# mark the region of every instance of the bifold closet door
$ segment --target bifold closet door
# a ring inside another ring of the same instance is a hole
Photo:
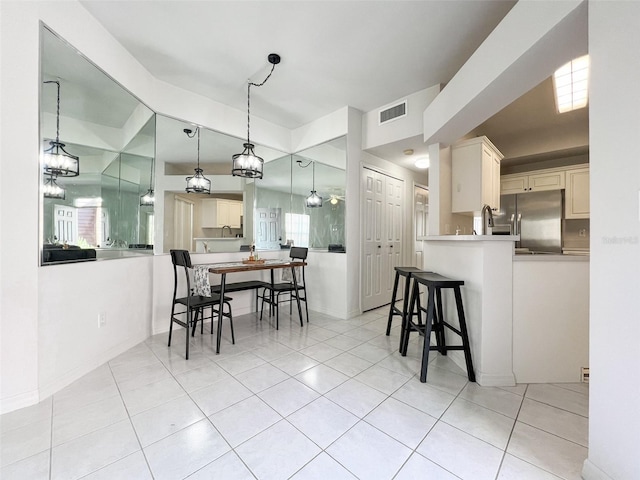
[[[367,310],[377,308],[390,302],[393,283],[394,267],[400,265],[402,257],[403,207],[403,181],[364,167],[362,173],[364,204],[363,210],[364,216],[362,271],[362,309]]]

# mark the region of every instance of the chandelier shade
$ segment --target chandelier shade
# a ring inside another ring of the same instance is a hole
[[[233,163],[232,176],[239,176],[249,178],[263,178],[263,173],[264,159],[254,154],[254,145],[250,143],[245,143],[243,152],[232,156]]]
[[[241,177],[259,179],[263,178],[263,170],[264,160],[254,153],[254,146],[251,142],[250,137],[250,90],[251,86],[259,87],[265,84],[273,72],[276,64],[280,63],[281,59],[279,55],[273,53],[268,55],[268,60],[272,65],[271,70],[263,82],[258,84],[248,81],[247,90],[247,141],[243,145],[244,149],[242,153],[232,155],[232,175]]]
[[[56,136],[55,141],[49,141],[50,147],[44,150],[43,155],[43,167],[45,173],[57,177],[74,177],[79,175],[79,157],[71,154],[64,149],[65,144],[60,142],[60,81],[45,81],[44,84],[55,83],[57,86],[57,99],[56,122]]]
[[[186,193],[210,194],[211,188],[211,181],[205,177],[199,163],[200,157],[200,127],[196,127],[197,139],[197,167],[195,170],[195,175],[186,178],[187,185],[186,189]],[[185,134],[190,138],[196,135],[189,129],[184,129]]]
[[[60,199],[64,200],[66,195],[65,189],[61,187],[57,184],[55,176],[51,175],[47,175],[44,182],[43,188],[44,198],[56,199]]]
[[[306,199],[305,203],[307,208],[315,208],[322,207],[323,203],[323,198],[316,193],[315,186],[315,163],[316,162],[312,161],[312,189],[310,195]]]

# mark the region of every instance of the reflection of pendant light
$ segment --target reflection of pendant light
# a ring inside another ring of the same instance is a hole
[[[315,186],[315,162],[311,160],[306,165],[302,165],[302,160],[295,160],[301,168],[305,168],[312,164],[312,188],[311,193],[306,199],[305,203],[307,208],[313,208],[322,207],[323,198],[316,193]]]
[[[200,155],[200,127],[196,127],[197,137],[197,167],[195,170],[195,175],[186,178],[187,182],[186,193],[195,193],[210,194],[211,186],[211,181],[205,177],[199,163]],[[196,135],[189,129],[183,129],[184,133],[190,138]]]
[[[140,197],[140,206],[154,206],[155,200],[153,185],[153,176],[155,161],[153,158],[151,161],[151,170],[149,188],[145,194]]]
[[[65,144],[59,142],[60,118],[60,81],[46,81],[43,83],[55,83],[57,86],[57,102],[56,125],[56,137],[55,141],[49,141],[50,147],[44,151],[44,169],[45,173],[55,176],[64,177],[73,177],[79,175],[79,157],[70,154],[64,149]]]
[[[59,186],[56,181],[56,177],[52,175],[48,175],[44,182],[43,189],[44,197],[54,199],[65,199],[65,189]]]
[[[257,84],[249,81],[247,91],[247,142],[243,144],[244,149],[242,153],[232,155],[233,164],[232,169],[232,175],[250,178],[263,178],[263,168],[264,160],[253,152],[254,146],[250,140],[250,87],[253,86],[259,87],[265,84],[270,77],[274,69],[276,64],[280,63],[281,57],[277,54],[272,53],[268,55],[268,60],[272,65],[271,71],[262,83]]]

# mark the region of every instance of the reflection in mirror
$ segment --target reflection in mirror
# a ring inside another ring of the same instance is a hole
[[[344,252],[345,236],[346,151],[346,139],[342,137],[289,156],[285,156],[265,164],[265,179],[256,182],[255,236],[257,249],[287,248],[292,245]],[[314,188],[323,199],[322,207],[312,208],[307,207],[306,199]],[[313,165],[315,165],[315,183],[313,176]]]
[[[42,25],[41,30],[41,82],[60,82],[59,115],[56,84],[42,83],[40,109],[41,152],[47,149],[59,133],[60,141],[71,155],[79,157],[79,175],[74,177],[53,177],[43,174],[43,184],[56,183],[65,193],[56,193],[43,188],[42,203],[42,264],[113,258],[153,252],[153,206],[140,206],[140,198],[150,187],[155,145],[155,118],[153,112],[64,41]]]
[[[231,176],[231,159],[242,143],[241,139],[201,127],[200,152],[200,164],[205,176],[211,180],[211,194],[186,193],[186,176],[193,175],[197,160],[196,144],[185,135],[184,129],[196,130],[197,125],[165,116],[157,115],[157,133],[156,160],[172,188],[165,192],[164,199],[163,236],[163,252],[176,248],[182,248],[196,253],[219,252],[235,252],[253,243],[253,232],[254,180]],[[282,156],[283,153],[257,144],[255,150],[267,161]]]

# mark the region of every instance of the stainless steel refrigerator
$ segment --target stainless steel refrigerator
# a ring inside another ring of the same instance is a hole
[[[563,197],[562,190],[525,193],[519,194],[501,195],[501,210],[494,215],[494,234],[507,233],[520,235],[520,241],[516,244],[516,248],[528,249],[533,252],[562,253],[562,229]]]

